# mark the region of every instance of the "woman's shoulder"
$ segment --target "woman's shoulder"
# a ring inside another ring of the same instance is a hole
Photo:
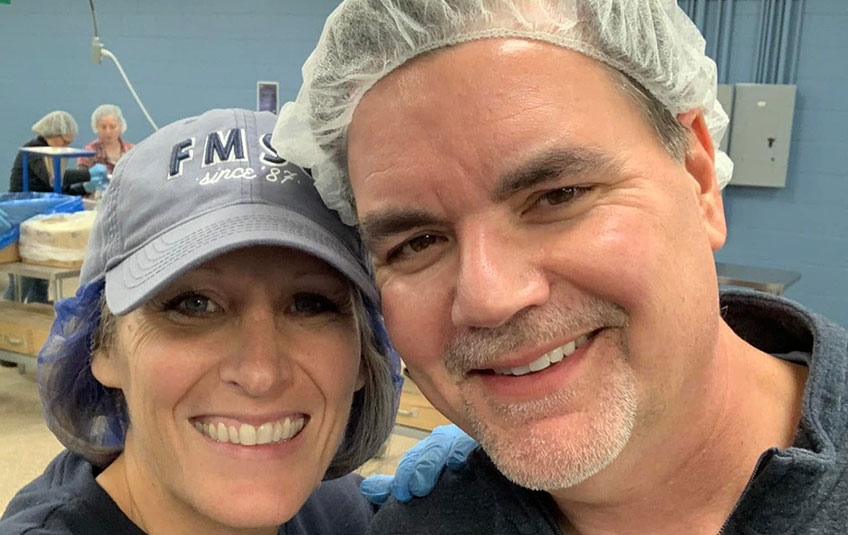
[[[121,139],[122,147],[123,147],[123,151],[126,152],[133,148],[135,144],[122,140],[124,139]]]
[[[95,480],[96,469],[80,455],[65,450],[51,462],[42,474],[18,492],[10,502],[0,522],[0,535],[63,535],[121,533],[138,534],[142,533],[121,511]]]
[[[280,533],[288,535],[312,534],[323,535],[360,535],[364,533],[375,512],[374,506],[359,493],[359,485],[363,478],[354,473],[340,478],[323,482],[312,494],[296,515],[284,526],[280,529]]]
[[[84,146],[84,150],[97,150],[100,145],[100,143],[99,139],[95,139]]]
[[[23,144],[24,147],[40,147],[48,145],[46,140],[43,137],[39,136],[32,139]]]

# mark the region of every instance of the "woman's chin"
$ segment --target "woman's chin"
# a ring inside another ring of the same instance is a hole
[[[267,495],[261,496],[229,496],[222,503],[211,505],[206,512],[207,516],[219,524],[238,529],[249,529],[272,528],[276,531],[279,526],[291,520],[302,506],[308,497],[308,493],[304,496],[296,495],[281,496],[276,501]]]

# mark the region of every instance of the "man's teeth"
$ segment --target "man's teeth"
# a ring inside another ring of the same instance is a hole
[[[578,348],[585,344],[588,339],[587,335],[581,335],[579,338],[549,352],[527,365],[513,368],[495,368],[494,373],[501,375],[510,375],[519,376],[545,369],[551,365],[560,362],[564,357],[568,357]]]
[[[245,446],[261,445],[289,440],[295,436],[303,429],[305,422],[303,417],[292,418],[286,417],[285,419],[273,422],[267,422],[257,427],[250,424],[242,423],[238,427],[214,421],[206,422],[195,421],[194,425],[197,430],[212,439],[219,442],[228,442]]]

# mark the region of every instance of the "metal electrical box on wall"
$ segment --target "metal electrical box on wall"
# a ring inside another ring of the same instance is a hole
[[[736,84],[733,102],[733,119],[731,124],[730,147],[729,154],[734,163],[733,175],[730,185],[758,186],[763,187],[785,187],[796,92],[796,85],[754,84]]]
[[[733,109],[734,86],[729,84],[719,84],[717,87],[717,93],[716,98],[730,119],[730,124],[719,146],[720,150],[728,154],[728,148],[730,136],[730,128],[732,127]]]

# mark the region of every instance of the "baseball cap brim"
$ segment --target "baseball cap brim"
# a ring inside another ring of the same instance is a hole
[[[311,220],[289,209],[277,205],[242,203],[222,207],[202,214],[169,229],[144,245],[105,273],[105,294],[110,311],[117,315],[126,314],[144,303],[182,274],[217,256],[235,249],[257,245],[273,245],[293,248],[312,255],[324,261],[349,279],[375,304],[379,303],[378,292],[372,279],[350,250],[336,237]]]

